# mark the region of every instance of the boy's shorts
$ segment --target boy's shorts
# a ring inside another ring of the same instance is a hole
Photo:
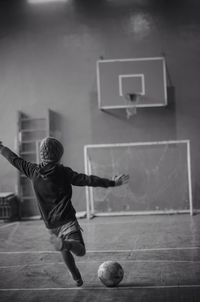
[[[60,238],[61,238],[64,240],[68,240],[70,239],[79,241],[81,244],[85,245],[84,242],[81,231],[83,231],[79,224],[77,220],[73,220],[65,224],[60,227],[53,229],[50,230],[50,234],[53,234]]]

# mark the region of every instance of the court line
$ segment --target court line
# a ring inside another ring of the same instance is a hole
[[[12,241],[15,234],[16,233],[19,226],[19,222],[17,222],[12,230],[8,236],[7,240],[4,242],[7,244],[11,242]]]
[[[130,218],[133,218],[131,215],[127,215],[126,218],[129,217],[130,219],[131,220],[125,221],[118,221],[120,220],[112,221],[98,222],[95,220],[85,221],[86,219],[84,218],[83,220],[82,218],[78,219],[78,220],[80,224],[81,225],[85,227],[85,226],[98,225],[102,225],[119,224],[127,224],[138,223],[138,220],[137,221]],[[17,222],[13,222],[8,224],[0,225],[0,229],[6,227],[16,224]],[[30,221],[35,222],[34,220],[27,220],[25,221],[18,222],[21,223],[19,224],[23,223],[30,222]],[[136,216],[135,215],[134,219],[136,219],[136,217],[139,219],[143,219],[141,218],[145,216]],[[42,224],[44,227],[43,221],[40,219],[38,219],[37,222],[41,222],[41,226]],[[112,218],[117,219],[119,219],[119,216],[112,216]],[[101,216],[97,217],[94,218],[101,218]],[[195,210],[195,211],[199,212],[196,210]],[[105,218],[104,216],[103,218]],[[146,219],[146,216],[145,217]]]
[[[181,288],[179,289],[186,288],[200,288],[200,284],[195,284],[197,285],[190,284],[192,285],[168,285],[142,286],[123,286],[115,287],[113,288],[96,286],[92,287],[84,287],[80,288],[76,287],[62,288],[63,287],[53,288],[2,288],[1,287],[0,292],[11,291],[51,291],[59,291],[78,290],[86,291],[89,290],[122,290],[133,289],[131,290],[138,289],[166,289]]]
[[[5,225],[0,225],[0,229],[1,229],[11,226],[18,224],[20,223],[18,222],[12,222],[14,223],[3,224]]]
[[[193,261],[191,260],[142,260],[124,259],[120,259],[121,264],[122,263],[124,262],[141,263],[169,263],[187,263],[196,264],[200,264],[200,260]],[[0,269],[8,269],[26,267],[33,267],[49,265],[63,265],[63,262],[43,262],[45,263],[29,264],[10,265],[6,266],[0,266]],[[80,264],[82,263],[86,263],[86,259],[85,261],[80,261],[78,260],[75,262]],[[88,262],[100,262],[104,260],[102,260],[91,260]]]
[[[87,253],[123,253],[140,252],[147,252],[160,251],[164,251],[183,250],[195,250],[200,249],[200,246],[196,246],[198,247],[177,247],[159,248],[147,248],[141,249],[123,250],[88,250]],[[61,252],[55,251],[48,251],[50,250],[44,251],[33,251],[29,250],[31,251],[0,251],[0,254],[42,254],[44,253],[49,254],[59,253]]]

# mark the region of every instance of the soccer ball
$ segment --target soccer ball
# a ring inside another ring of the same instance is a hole
[[[98,273],[98,277],[105,286],[110,287],[114,287],[118,285],[122,280],[124,275],[124,272],[122,267],[119,263],[112,261],[106,261],[99,266]]]

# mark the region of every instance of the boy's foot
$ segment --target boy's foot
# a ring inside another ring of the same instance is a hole
[[[76,280],[73,280],[77,283],[76,284],[77,287],[81,287],[83,285],[83,281],[81,277],[80,279]]]
[[[73,278],[75,282],[77,287],[81,287],[83,284],[83,282],[82,277],[78,268],[76,267],[75,271],[76,270],[74,277],[72,274],[72,278]]]

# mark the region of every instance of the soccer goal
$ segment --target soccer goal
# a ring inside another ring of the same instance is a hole
[[[126,173],[130,175],[130,180],[128,184],[120,187],[115,187],[106,189],[102,188],[98,188],[86,187],[87,215],[88,219],[93,216],[126,215],[160,214],[187,213],[193,214],[192,193],[191,168],[190,151],[190,140],[178,140],[176,141],[166,141],[133,143],[109,144],[88,145],[84,146],[84,151],[85,173],[107,178],[111,178],[116,175]]]

